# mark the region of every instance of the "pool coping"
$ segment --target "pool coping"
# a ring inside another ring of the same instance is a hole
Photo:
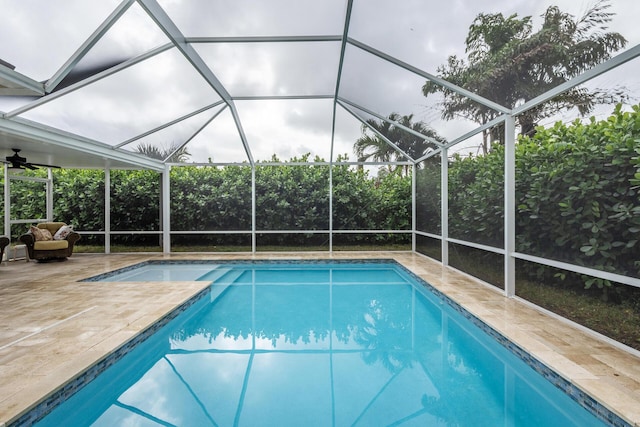
[[[149,326],[100,359],[47,396],[40,402],[18,418],[7,423],[6,427],[15,427],[28,426],[39,421],[61,404],[88,384],[104,371],[116,363],[130,352],[179,315],[211,294],[211,287],[206,287],[166,314]]]
[[[233,264],[237,265],[286,264],[294,265],[299,264],[393,264],[445,302],[460,314],[549,381],[597,418],[610,425],[624,427],[632,425],[581,388],[552,369],[487,323],[479,318],[443,292],[398,261],[392,258],[352,259],[284,259],[277,259],[192,260],[186,259],[164,260],[147,260],[101,274],[78,280],[78,282],[98,282],[107,281],[109,277],[149,265],[178,264]],[[115,363],[173,319],[192,306],[211,294],[211,286],[202,289],[178,306],[103,357],[61,386],[15,419],[6,423],[7,427],[13,427],[29,425],[41,419],[76,392],[92,381],[95,377]]]

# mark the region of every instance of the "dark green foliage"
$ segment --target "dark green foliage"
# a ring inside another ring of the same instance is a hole
[[[462,158],[457,156],[449,167],[449,235],[455,238],[498,247],[502,247],[504,238],[504,148],[498,145],[490,154],[482,156]]]
[[[256,170],[256,230],[327,230],[329,226],[329,166],[258,166]],[[300,159],[294,158],[289,162],[308,162],[308,156],[304,156]],[[279,162],[275,156],[270,161]]]
[[[394,230],[411,230],[411,219],[412,215],[411,200],[411,176],[401,176],[398,172],[387,176],[377,181],[375,194],[379,200],[375,209],[376,219],[376,225],[379,229]],[[406,240],[403,235],[402,240]],[[399,234],[395,236],[401,237]]]
[[[46,189],[46,184],[42,182],[11,180],[11,219],[32,219],[46,218],[46,200],[44,196]],[[37,197],[33,197],[34,194],[42,196]]]
[[[251,190],[251,168],[235,166],[219,167],[206,167],[187,166],[172,168],[171,173],[171,231],[194,231],[198,230],[219,231],[225,230],[234,231],[251,229],[251,213],[252,209]],[[207,247],[215,246],[212,242],[221,243],[220,238],[224,237],[223,242],[227,245],[238,246],[247,245],[247,236],[233,234],[226,236],[214,237],[204,235],[178,236],[174,244],[179,244],[183,239],[185,244]]]
[[[176,234],[176,240],[194,246],[210,247],[217,244],[247,247],[247,234],[225,234],[218,237],[179,234],[180,231],[250,231],[252,226],[251,168],[247,166],[190,166],[176,167],[171,169],[170,208],[171,230]],[[256,166],[256,231],[260,234],[259,243],[263,246],[307,246],[328,247],[328,234],[259,233],[263,230],[329,230],[329,165],[293,166],[280,166],[260,165]],[[374,229],[411,230],[411,178],[395,172],[374,180],[364,170],[353,170],[343,164],[333,169],[333,225],[334,229]],[[150,171],[111,170],[111,231],[161,231],[160,202],[161,174]],[[74,169],[54,171],[54,219],[72,224],[80,231],[104,231],[104,171]],[[45,218],[45,183],[12,181],[14,218]],[[341,244],[374,244],[379,241],[391,244],[411,242],[409,234],[345,234],[340,237]],[[117,234],[111,243],[159,247],[159,235]],[[85,244],[97,243],[98,236],[86,236],[82,239]],[[308,156],[290,159],[289,163],[308,162]],[[25,233],[25,229],[15,228],[15,234]],[[47,172],[36,171],[43,179]]]
[[[421,167],[416,171],[416,209],[417,213],[416,222],[416,228],[417,230],[439,235],[441,234],[441,166],[440,157],[428,159],[422,163]]]
[[[160,185],[161,175],[153,171],[140,171],[114,170],[111,174],[111,230],[133,231],[137,230],[144,231],[160,231]],[[135,236],[131,235],[119,235],[116,243],[123,244],[158,246],[158,235]]]
[[[179,231],[250,231],[252,226],[251,168],[247,166],[180,166],[171,169],[170,208],[171,229],[176,234],[174,243],[181,241],[192,246],[212,247],[212,241],[229,246],[247,246],[247,234],[230,234],[218,237],[190,235],[179,235]],[[329,166],[274,166],[258,164],[256,168],[256,230],[329,230]],[[362,169],[354,170],[344,164],[333,167],[333,226],[334,230],[411,229],[411,178],[397,171],[374,180]],[[111,175],[111,231],[160,231],[160,174],[149,171],[132,171],[112,170]],[[104,174],[102,170],[54,170],[54,219],[73,224],[78,231],[104,231]],[[45,218],[44,184],[14,181],[12,185],[14,218]],[[283,234],[260,234],[259,243],[264,246],[328,246],[327,234]],[[409,234],[345,234],[340,237],[340,245],[385,243],[390,244],[407,244],[411,240]],[[135,243],[158,246],[158,236],[117,235],[118,244]],[[309,155],[293,158],[288,163],[309,162]],[[85,236],[83,244],[99,243],[91,236]],[[40,170],[33,172],[44,179],[47,172]],[[337,162],[349,160],[339,155]],[[274,163],[280,160],[274,157],[269,161]],[[16,230],[17,235],[27,230],[25,229]]]
[[[82,230],[103,231],[105,219],[104,205],[105,201],[104,192],[104,170],[70,170],[62,169],[54,171],[54,214],[53,219],[73,225],[76,230]],[[82,244],[104,244],[103,236],[82,236]]]
[[[618,106],[607,120],[596,122],[593,118],[587,125],[577,121],[567,125],[560,122],[548,129],[539,128],[534,137],[520,137],[516,147],[517,251],[626,275],[640,277],[640,202],[638,193],[640,138],[640,107],[634,107],[633,111],[624,113]],[[504,152],[503,147],[497,147],[491,153],[482,156],[456,159],[449,165],[449,186],[450,236],[501,247],[503,230]],[[582,280],[587,288],[595,285],[599,288],[610,287],[611,283],[605,280],[584,276]],[[552,269],[540,266],[534,273],[541,279],[553,277]]]
[[[376,209],[375,182],[369,178],[365,171],[361,169],[355,170],[351,170],[348,166],[340,165],[333,168],[333,228],[336,230],[360,230],[375,229],[376,216],[373,209]]]
[[[104,172],[93,170],[61,170],[54,170],[53,202],[54,208],[54,220],[71,224],[78,230],[86,229],[98,231],[104,230]],[[11,199],[12,219],[46,219],[46,184],[39,182],[11,180]],[[12,226],[13,239],[17,239],[19,235],[27,231],[29,224]],[[47,178],[46,170],[41,169],[33,171],[28,171],[23,175],[38,178]]]
[[[411,230],[411,176],[401,176],[399,170],[372,181],[365,170],[359,169],[355,171],[344,165],[334,166],[333,173],[333,230]],[[340,243],[353,241],[355,243],[375,243],[375,241],[383,241],[389,243],[405,243],[409,241],[407,234],[381,235],[356,234],[351,236],[343,235],[339,238]]]
[[[104,210],[104,170],[70,170],[62,169],[54,171],[54,220],[71,224],[78,230],[87,230],[100,231],[104,230],[104,221],[105,217]]]
[[[171,231],[207,230],[212,231],[231,230],[251,230],[251,167],[228,166],[223,168],[213,167],[184,166],[171,169]]]
[[[548,129],[539,129],[535,137],[520,139],[517,150],[518,194],[518,251],[592,267],[600,270],[640,277],[640,244],[640,202],[634,180],[640,169],[636,156],[640,148],[640,108],[635,106],[633,112],[623,113],[618,106],[611,117],[604,121],[582,124],[577,121],[569,125],[559,123]],[[608,281],[585,277],[585,286],[611,286]]]

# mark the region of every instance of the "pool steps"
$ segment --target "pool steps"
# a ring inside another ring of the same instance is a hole
[[[212,302],[218,298],[235,280],[243,274],[243,270],[237,270],[233,268],[228,268],[220,266],[219,267],[199,277],[196,281],[211,281],[212,283],[210,297]]]

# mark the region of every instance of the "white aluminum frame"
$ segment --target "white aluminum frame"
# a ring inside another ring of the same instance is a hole
[[[11,112],[0,113],[0,131],[11,135],[39,140],[51,145],[84,151],[94,155],[125,162],[133,167],[154,170],[163,174],[161,184],[161,232],[132,232],[142,234],[161,233],[163,252],[171,252],[171,234],[186,233],[203,233],[192,231],[175,231],[170,229],[170,170],[179,165],[159,162],[123,151],[121,147],[216,106],[224,105],[210,120],[212,120],[226,108],[230,110],[245,151],[252,175],[252,228],[246,232],[252,235],[251,251],[256,252],[256,233],[329,233],[329,251],[333,251],[333,233],[412,233],[412,250],[416,251],[416,235],[441,239],[441,258],[444,265],[449,263],[448,246],[450,242],[504,255],[504,293],[510,297],[515,296],[515,260],[519,259],[634,286],[640,287],[640,279],[515,252],[515,120],[517,116],[561,94],[640,56],[640,45],[635,46],[563,84],[513,109],[508,108],[451,83],[349,36],[353,0],[347,0],[342,34],[303,36],[185,37],[156,0],[123,0],[118,6],[48,81],[43,84],[0,65],[0,80],[10,83],[15,90],[44,96]],[[256,230],[255,166],[285,165],[299,165],[288,163],[256,163],[233,100],[255,100],[259,99],[334,99],[330,158],[328,162],[299,164],[329,165],[329,230]],[[220,101],[188,114],[112,147],[98,142],[60,131],[23,119],[20,115],[50,101],[168,50],[176,47],[220,97]],[[346,47],[352,46],[494,110],[500,116],[444,145],[395,122],[376,112],[342,97],[340,92]],[[270,96],[232,96],[191,45],[195,43],[262,43],[341,42],[341,48],[334,94]],[[448,153],[451,148],[479,133],[501,123],[505,123],[504,216],[504,249],[449,238],[448,230]],[[350,165],[378,165],[396,164],[413,166],[411,230],[333,230],[333,165]],[[373,128],[369,128],[395,150],[406,158],[406,162],[334,162],[334,139],[336,128],[336,115],[338,104],[367,127],[368,125],[353,109],[359,110],[436,144],[439,148],[415,160]],[[138,3],[169,39],[170,43],[147,52],[63,89],[51,93],[73,68],[128,9],[134,2]],[[441,236],[416,230],[417,202],[415,170],[418,163],[435,155],[441,155]],[[124,233],[110,229],[110,169],[105,168],[105,252],[110,253],[110,235]],[[5,166],[5,232],[10,231],[9,177]],[[248,165],[241,163],[201,164],[201,166]],[[237,234],[245,231],[205,232],[216,234]],[[201,128],[188,139],[194,138]]]
[[[10,174],[9,168],[9,164],[4,164],[3,172],[4,178],[4,222],[3,226],[4,235],[11,238],[12,234],[11,230],[13,225],[18,224],[31,224],[41,222],[48,222],[53,220],[53,180],[51,168],[47,168],[47,178],[43,178]],[[39,182],[45,184],[45,218],[26,218],[11,220],[11,205],[10,201],[11,197],[10,184],[12,180],[17,181]]]

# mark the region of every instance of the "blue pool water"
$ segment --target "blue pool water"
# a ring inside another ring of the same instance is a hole
[[[466,317],[453,304],[434,293],[396,263],[321,263],[295,264],[231,263],[216,265],[207,264],[149,265],[100,280],[212,280],[211,291],[130,351],[40,421],[37,426],[369,426],[585,426],[606,425]]]

